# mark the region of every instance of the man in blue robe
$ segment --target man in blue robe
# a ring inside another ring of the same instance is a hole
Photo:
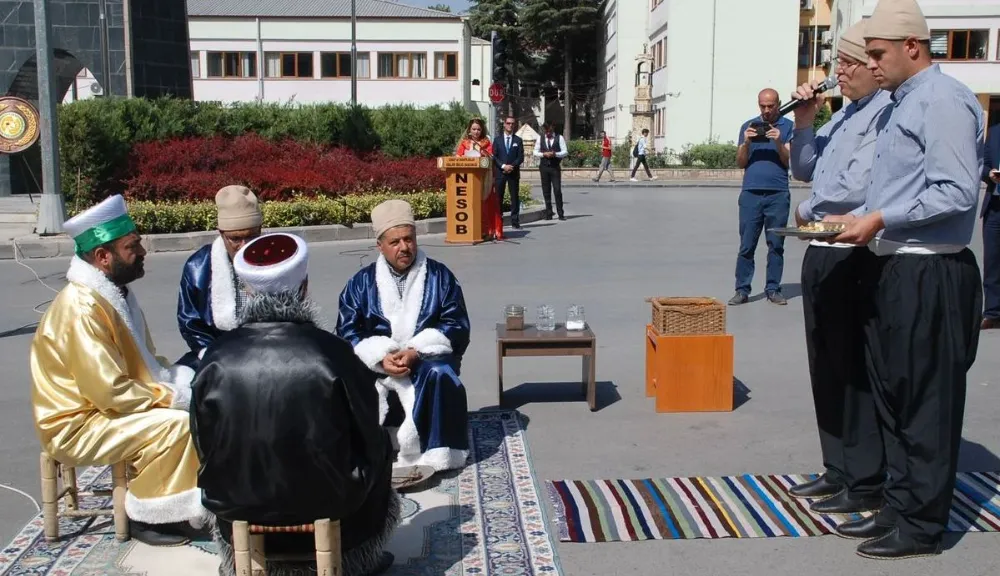
[[[357,356],[381,377],[377,380],[380,423],[389,428],[398,427],[396,434],[399,449],[396,465],[428,465],[439,471],[460,468],[465,464],[468,452],[466,391],[459,378],[461,360],[469,344],[470,324],[461,287],[452,272],[444,264],[426,257],[417,247],[415,223],[411,206],[403,200],[389,200],[374,208],[371,216],[380,254],[377,260],[352,276],[340,296],[337,333],[351,343]],[[398,399],[400,410],[390,411],[390,400]]]
[[[223,332],[237,328],[239,315],[247,298],[247,293],[240,279],[234,274],[232,260],[242,246],[261,235],[262,215],[254,192],[243,186],[231,185],[220,189],[216,196],[218,238],[194,253],[185,263],[180,284],[177,308],[177,319],[180,332],[190,349],[178,362],[196,370],[205,349]]]

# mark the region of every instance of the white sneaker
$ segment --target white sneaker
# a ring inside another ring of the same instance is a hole
[[[630,178],[630,181],[633,182],[638,182],[638,179],[633,177],[634,178]]]

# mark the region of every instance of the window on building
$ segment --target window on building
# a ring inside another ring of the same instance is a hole
[[[253,52],[206,52],[207,76],[211,78],[252,78],[257,76],[257,54]],[[197,57],[195,52],[192,56],[192,67]],[[200,61],[197,67],[200,74]]]
[[[326,52],[320,54],[320,76],[323,78],[351,78],[351,52]],[[370,78],[370,60],[369,53],[359,53],[357,55],[357,78]]]
[[[830,26],[806,26],[800,28],[799,35],[798,58],[798,68],[808,68],[825,65],[823,55],[823,51],[829,49],[830,45],[824,42],[824,35],[828,36],[830,31]]]
[[[378,78],[426,78],[426,53],[379,53],[378,66]]]
[[[435,55],[435,78],[440,79],[456,79],[458,76],[458,54],[454,52],[445,53],[437,52]]]
[[[193,78],[201,78],[201,72],[200,53],[196,51],[191,51],[190,55],[191,73]]]
[[[276,52],[267,52],[265,56],[265,76],[272,78],[314,78],[314,54],[310,52],[292,52],[288,53]]]
[[[932,58],[936,60],[986,60],[989,41],[989,30],[932,30],[930,44]]]

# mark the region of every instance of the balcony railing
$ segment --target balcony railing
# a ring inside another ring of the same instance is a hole
[[[634,116],[654,116],[658,107],[654,104],[648,103],[630,104],[630,113]]]

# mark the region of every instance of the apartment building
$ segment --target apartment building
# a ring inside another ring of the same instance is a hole
[[[736,141],[741,123],[757,113],[756,100],[760,88],[774,87],[785,101],[798,83],[824,80],[836,54],[841,32],[872,13],[878,0],[646,0],[609,2],[605,15],[605,44],[602,56],[607,71],[602,104],[604,129],[619,142],[627,138],[635,117],[649,116],[655,150],[680,152],[685,145],[713,140]],[[967,84],[977,94],[991,125],[1000,122],[1000,0],[918,0],[932,31],[931,49],[942,70]],[[835,111],[843,102],[838,89],[829,94]],[[651,60],[647,68],[636,64]],[[651,104],[644,104],[648,91]]]
[[[738,0],[636,0],[633,5],[644,10],[645,30],[636,27],[628,35],[643,36],[645,48],[652,57],[652,75],[648,82],[652,92],[652,125],[653,143],[657,151],[680,153],[686,145],[715,140],[723,142],[736,140],[742,123],[757,113],[757,95],[762,88],[772,87],[784,95],[794,90],[797,66],[797,31],[800,18],[799,0],[767,0],[763,3]],[[646,80],[632,77],[631,91]]]
[[[931,52],[936,62],[940,64],[942,72],[960,80],[976,93],[984,110],[988,115],[990,125],[1000,122],[1000,0],[917,0],[931,28]],[[877,0],[839,0],[839,7],[845,16],[843,25],[849,26],[862,18],[870,17],[877,4]]]
[[[308,103],[351,101],[351,2],[324,0],[298,0],[290,3],[273,0],[188,0],[189,28],[194,99],[229,103],[258,101]],[[472,37],[466,17],[382,0],[357,0],[357,96],[359,103],[374,107],[390,104],[410,104],[421,106],[458,102],[485,115],[489,111],[488,96],[492,56],[490,42]]]

